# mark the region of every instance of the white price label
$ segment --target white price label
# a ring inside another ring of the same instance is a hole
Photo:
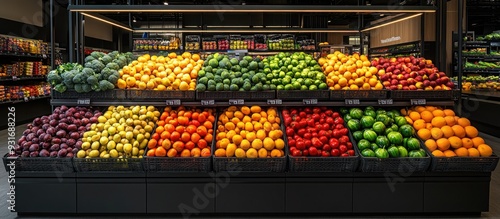
[[[28,97],[24,97],[24,101],[27,102],[29,101],[29,98]]]
[[[181,100],[166,100],[166,105],[169,106],[177,106],[181,105]]]
[[[378,102],[379,105],[393,105],[393,99],[379,99]]]
[[[242,105],[244,104],[244,100],[242,99],[230,99],[229,101],[229,105]]]
[[[411,99],[411,105],[426,105],[426,99]]]
[[[360,100],[358,99],[345,99],[345,105],[358,105],[360,104]]]
[[[215,101],[213,100],[201,100],[201,105],[206,106],[215,105]]]
[[[77,105],[85,106],[89,106],[91,101],[89,100],[91,99],[78,99],[77,101]]]
[[[280,99],[269,99],[268,101],[267,99],[267,104],[270,105],[282,105],[282,100]]]
[[[306,105],[314,105],[318,104],[318,100],[316,99],[303,99],[303,104]]]
[[[18,79],[17,76],[12,76],[12,80],[15,81],[19,80]]]

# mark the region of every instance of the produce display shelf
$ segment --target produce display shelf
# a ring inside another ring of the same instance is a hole
[[[108,100],[123,99],[127,99],[126,91],[121,89],[116,89],[97,92],[91,91],[92,92],[83,93],[79,93],[74,90],[69,89],[62,93],[59,92],[53,89],[52,92],[52,98],[55,99],[91,99]]]
[[[431,155],[431,160],[430,171],[435,172],[493,172],[496,168],[499,161],[499,157],[495,154],[489,157],[439,157],[433,156],[427,147],[423,147],[427,154]]]
[[[121,90],[118,92],[125,92],[126,96],[125,94],[127,100],[137,100],[141,101],[142,100],[146,101],[151,100],[153,101],[158,100],[175,99],[185,101],[195,100],[196,95],[194,90],[192,91],[186,91],[174,90],[164,91],[148,90],[129,89],[125,90]]]
[[[17,157],[13,158],[8,156],[6,153],[3,157],[4,166],[7,171],[11,168],[7,165],[10,164],[12,160],[15,164],[15,171],[32,172],[47,172],[66,173],[70,173],[74,172],[74,168],[72,158],[63,158],[41,157]]]
[[[29,80],[45,80],[46,78],[46,76],[28,76],[22,75],[24,76],[14,76],[0,77],[0,81],[12,81]]]
[[[202,92],[198,91],[196,93],[196,99],[199,100],[225,100],[234,99],[255,100],[259,100],[276,99],[276,92],[274,91],[206,91]]]
[[[289,100],[294,100],[311,99],[324,100],[328,100],[330,97],[330,91],[328,90],[310,90],[306,91],[296,90],[277,90],[277,92],[276,96],[278,99]]]
[[[397,100],[419,99],[440,100],[451,100],[455,99],[456,93],[459,91],[455,90],[442,90],[438,91],[434,90],[430,91],[417,91],[397,90],[393,90],[389,92],[391,98]]]
[[[74,166],[76,172],[84,172],[88,173],[93,172],[97,173],[102,172],[144,172],[143,163],[145,159],[137,158],[73,158],[73,162]]]
[[[29,100],[22,99],[10,100],[4,101],[0,101],[0,105],[7,104],[12,104],[26,102],[37,100],[51,98],[49,97],[51,96],[47,95],[45,96],[31,97],[27,99]]]
[[[462,70],[464,71],[462,72],[467,73],[474,73],[485,74],[483,73],[490,74],[500,74],[500,69],[472,69],[466,68]]]
[[[40,59],[49,57],[49,54],[43,54],[45,55],[39,54],[22,53],[12,52],[8,52],[2,51],[4,52],[0,52],[0,56],[6,57],[11,56],[9,57],[26,58],[33,58]]]
[[[378,99],[384,99],[388,98],[388,90],[331,90],[330,93],[330,100],[334,100],[355,99],[366,99],[368,100],[373,99],[371,100]]]

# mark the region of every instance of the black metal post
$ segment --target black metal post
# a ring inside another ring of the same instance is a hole
[[[438,0],[437,3],[438,10],[436,10],[435,17],[435,48],[436,66],[440,69],[444,69],[442,68],[440,48],[441,44],[441,33],[440,29],[441,25],[441,7],[443,7],[442,2],[441,0]]]
[[[447,11],[447,0],[439,0],[442,2],[441,5],[442,7],[440,8],[441,12],[441,27],[440,34],[441,32],[440,51],[441,65],[442,69],[448,69],[447,62],[447,51],[447,23],[447,15],[446,17]]]
[[[463,0],[458,0],[458,11],[457,9],[458,17],[458,52],[457,50],[458,56],[457,64],[458,74],[458,82],[459,96],[457,108],[459,115],[461,115],[462,109],[461,97],[462,89],[462,73],[463,75],[462,69],[463,71],[462,60],[463,36]]]
[[[79,12],[80,30],[80,44],[81,48],[80,53],[81,51],[80,58],[80,63],[84,64],[85,54],[85,42],[84,27],[85,23],[84,16],[80,13]],[[80,0],[80,4],[84,5],[85,4],[85,0]]]
[[[80,30],[81,23],[80,14],[81,13],[77,12],[75,14],[76,19],[75,26],[75,40],[74,42],[76,46],[76,61],[77,63],[81,63],[80,54],[81,45],[80,44]],[[79,1],[81,0],[76,0],[75,3],[75,5],[79,5]]]
[[[68,35],[69,37],[68,42],[68,46],[69,62],[74,62],[74,41],[73,22],[73,13],[70,11],[68,11]],[[71,6],[72,2],[72,0],[68,0],[68,7]]]
[[[364,19],[362,14],[359,14],[358,17],[358,28],[360,40],[360,53],[361,55],[364,54],[364,44],[363,40],[364,36],[363,32],[361,31],[363,26]]]
[[[133,32],[131,31],[129,31],[129,50],[132,51],[135,49],[133,43]],[[128,23],[130,28],[133,29],[132,18],[132,14],[130,13],[128,13],[129,17],[128,18]],[[132,0],[128,0],[128,5],[132,5]]]
[[[51,63],[51,69],[54,69],[55,65],[55,39],[54,20],[54,0],[50,0],[50,6],[49,4],[50,10],[50,31],[51,49],[51,55],[50,53],[51,60],[50,65]]]
[[[420,57],[425,57],[424,45],[425,43],[425,13],[422,13],[421,18],[421,31],[420,50]]]

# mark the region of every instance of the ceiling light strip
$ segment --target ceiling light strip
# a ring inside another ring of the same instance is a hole
[[[433,13],[438,9],[433,6],[404,6],[393,8],[386,6],[352,6],[324,5],[320,6],[310,5],[70,5],[67,9],[73,12],[141,12],[145,13],[149,12],[178,13],[193,13],[206,12],[219,13],[223,12],[232,13],[260,13],[264,12],[287,13],[330,13],[334,12],[339,13],[358,13],[362,12],[369,13],[399,13],[403,12],[412,13]]]
[[[379,28],[385,26],[400,22],[406,20],[412,19],[413,18],[418,17],[422,15],[422,13],[418,13],[420,14],[415,14],[410,16],[395,20],[385,23],[371,27],[361,30],[361,32],[364,32]]]
[[[244,29],[224,30],[203,30],[195,29],[197,30],[189,29],[135,29],[134,32],[137,33],[142,33],[146,32],[153,33],[316,33],[320,32],[325,33],[359,33],[359,30],[321,30],[317,29],[311,30],[304,29],[300,30],[275,30],[277,29],[263,30],[256,29],[252,30],[250,29],[242,30]]]
[[[102,18],[99,16],[92,15],[87,13],[80,13],[83,15],[87,17],[89,17],[100,21],[117,27],[124,29],[128,31],[132,31],[134,30],[130,28],[120,24],[118,22],[114,22],[104,18]]]

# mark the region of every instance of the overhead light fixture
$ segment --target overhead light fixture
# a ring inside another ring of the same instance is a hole
[[[197,13],[201,12],[210,13],[219,13],[223,12],[232,13],[267,13],[271,12],[278,13],[359,13],[363,12],[370,13],[433,13],[437,10],[437,7],[431,6],[407,6],[393,9],[389,9],[385,6],[343,6],[336,5],[326,6],[304,5],[231,5],[231,7],[224,7],[227,5],[170,5],[167,7],[160,5],[113,5],[112,7],[100,5],[70,5],[67,9],[73,12],[105,12],[109,13],[122,12],[137,12],[146,13],[150,12],[177,13]]]
[[[146,32],[155,33],[319,33],[317,32],[326,33],[359,33],[359,30],[333,30],[323,29],[325,30],[319,29],[309,30],[305,29],[297,30],[279,30],[273,29],[267,30],[251,29],[241,30],[243,29],[225,30],[210,30],[190,29],[192,30],[186,29],[141,29],[137,30],[137,29],[133,32],[140,33],[148,33]]]
[[[331,20],[328,20],[328,23],[331,23]]]
[[[364,32],[375,29],[385,26],[400,22],[406,20],[421,16],[422,14],[423,13],[419,13],[417,14],[416,14],[399,19],[388,22],[378,25],[361,30],[361,32]]]
[[[170,4],[166,1],[162,3],[165,5],[169,5]]]
[[[133,31],[132,29],[126,26],[122,25],[117,21],[115,21],[111,19],[107,18],[103,16],[97,15],[93,15],[86,13],[80,13],[83,15],[87,17],[89,17],[100,21],[106,23],[123,29],[129,31]]]
[[[133,16],[133,18],[132,22],[134,22],[134,23],[138,21],[136,20],[135,16]]]

